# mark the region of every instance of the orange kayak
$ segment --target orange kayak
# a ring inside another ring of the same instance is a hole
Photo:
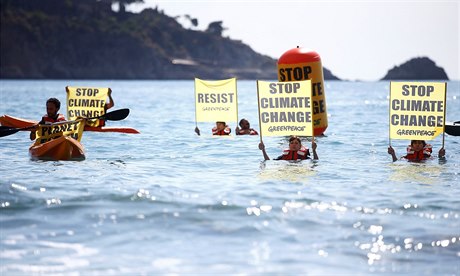
[[[7,115],[2,115],[4,116],[0,116],[0,125],[5,126],[17,128],[23,128],[32,126],[38,124],[38,121],[23,119]],[[125,127],[97,127],[85,126],[84,130],[86,131],[105,132],[115,132],[133,134],[138,134],[141,133],[137,130],[133,128]]]
[[[61,137],[54,139],[42,144],[37,145],[33,144],[29,149],[29,152],[32,159],[47,160],[84,160],[85,158],[84,148],[82,144],[76,140],[68,136],[61,136]]]

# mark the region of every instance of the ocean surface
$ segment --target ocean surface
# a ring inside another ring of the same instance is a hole
[[[38,121],[44,113],[46,99],[57,96],[63,104],[61,112],[65,113],[65,85],[112,87],[116,109],[129,107],[131,114],[124,121],[108,122],[108,126],[135,127],[141,134],[84,132],[82,143],[86,149],[86,161],[32,161],[28,154],[29,132],[20,132],[0,139],[0,275],[179,275],[183,274],[210,275],[230,274],[237,275],[367,275],[371,274],[422,275],[460,275],[460,137],[445,136],[446,162],[435,159],[422,163],[392,162],[387,150],[389,143],[388,108],[389,82],[352,82],[326,81],[325,86],[329,125],[324,136],[317,138],[319,160],[296,163],[281,161],[263,161],[258,136],[211,137],[212,123],[198,123],[202,136],[195,135],[194,81],[20,81],[0,80],[0,113]],[[246,118],[258,130],[256,81],[238,81],[239,118]],[[447,121],[460,121],[460,82],[451,80],[447,85]],[[270,158],[277,157],[288,144],[284,137],[263,137]],[[398,157],[404,154],[408,141],[391,140]],[[442,135],[431,141],[436,156],[442,142]],[[237,123],[229,122],[233,133]]]

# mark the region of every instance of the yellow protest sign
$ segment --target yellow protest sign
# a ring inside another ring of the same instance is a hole
[[[261,136],[287,136],[291,135],[304,136],[313,136],[313,124],[312,115],[313,117],[312,101],[311,80],[306,80],[295,82],[275,82],[257,81],[260,130]]]
[[[50,124],[43,124],[39,125],[38,129],[36,132],[36,136],[37,136],[35,144],[41,144],[61,136],[69,136],[79,141],[80,141],[83,133],[84,128],[84,124],[83,120],[78,120],[76,121],[68,121]]]
[[[444,131],[445,113],[446,108],[445,104],[446,94],[446,83],[424,82],[391,82],[390,87],[390,110],[389,115],[390,135],[390,139],[417,140],[432,140]]]
[[[321,61],[312,61],[318,59],[319,55],[314,52],[310,52],[315,55],[315,58],[301,55],[296,57],[300,59],[311,58],[312,60],[308,62],[278,63],[278,80],[282,82],[289,81],[312,80],[312,101],[313,111],[314,131],[316,136],[323,134],[328,126],[328,121],[326,104],[325,85],[324,87],[323,69]]]
[[[78,87],[70,87],[68,86],[66,90],[67,92],[67,118],[70,120],[75,120],[79,117],[83,117],[87,118],[101,116],[105,114],[105,105],[109,89],[109,88]],[[87,121],[87,124],[96,127],[100,125],[99,120],[92,121]]]
[[[230,122],[236,122],[238,113],[237,106],[237,97],[236,78],[226,79],[227,80],[207,81],[195,78],[195,95],[196,117],[196,122],[214,122],[219,121]]]

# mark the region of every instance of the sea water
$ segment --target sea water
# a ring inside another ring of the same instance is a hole
[[[0,80],[0,113],[38,121],[44,113],[46,98],[57,97],[63,104],[61,112],[65,113],[65,86],[112,87],[116,108],[130,108],[129,118],[107,125],[137,128],[139,134],[85,132],[81,142],[86,147],[86,161],[31,161],[28,155],[29,139],[27,131],[0,138],[0,275],[60,274],[65,275],[239,274],[306,275],[363,274],[460,275],[460,137],[445,136],[446,162],[435,159],[422,163],[392,162],[387,152],[388,144],[389,82],[325,82],[325,89],[329,124],[324,137],[317,137],[319,161],[295,163],[280,161],[264,161],[258,146],[259,136],[211,137],[212,123],[195,123],[194,81],[18,81]],[[256,81],[238,81],[239,118],[247,118],[254,128],[258,129]],[[448,82],[446,117],[448,121],[460,120],[460,82]],[[288,145],[284,137],[262,137],[269,155],[273,159]],[[403,156],[408,141],[391,140],[398,156]],[[431,141],[435,157],[442,144],[442,135]],[[197,136],[193,130],[197,124],[203,135]],[[233,133],[237,123],[229,122]]]

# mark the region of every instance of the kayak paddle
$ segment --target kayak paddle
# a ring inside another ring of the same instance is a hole
[[[99,119],[111,121],[117,121],[125,119],[129,114],[130,110],[126,108],[125,109],[121,109],[109,112],[103,115],[89,118],[84,118],[87,119]],[[3,137],[11,135],[18,132],[22,130],[26,130],[31,129],[39,125],[37,124],[32,126],[21,128],[17,128],[5,126],[0,126],[0,137]]]
[[[123,109],[121,109],[109,112],[101,116],[100,116],[89,118],[87,119],[99,119],[111,121],[117,121],[125,119],[129,114],[130,112],[131,111],[127,108]]]
[[[3,137],[11,135],[19,131],[24,130],[31,129],[37,126],[38,125],[34,125],[32,126],[21,128],[17,128],[5,126],[0,126],[0,137]]]

